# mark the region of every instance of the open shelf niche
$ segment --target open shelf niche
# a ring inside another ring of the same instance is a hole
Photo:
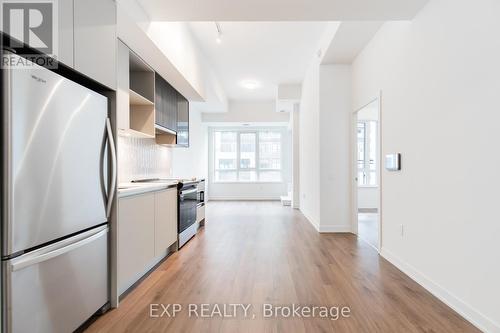
[[[129,83],[130,125],[130,130],[143,137],[154,138],[156,133],[155,126],[154,87],[155,74],[152,68],[150,67],[138,56],[134,52],[130,51],[129,58]]]
[[[175,132],[172,132],[163,128],[159,126],[156,126],[156,143],[162,145],[171,146],[175,146],[177,143],[177,136]]]

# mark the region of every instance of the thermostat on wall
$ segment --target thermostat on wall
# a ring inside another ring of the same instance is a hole
[[[385,166],[386,170],[391,171],[397,171],[401,170],[401,154],[399,153],[395,153],[391,154],[387,154],[385,157]]]

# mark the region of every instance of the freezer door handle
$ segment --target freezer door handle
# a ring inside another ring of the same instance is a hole
[[[107,118],[106,123],[107,135],[111,153],[111,157],[112,171],[110,188],[107,201],[106,214],[107,218],[109,218],[111,213],[112,206],[116,189],[117,167],[117,163],[116,148],[113,136],[110,120],[111,119]]]
[[[32,265],[43,262],[61,255],[69,252],[94,241],[95,240],[104,236],[108,231],[107,225],[102,227],[82,234],[80,237],[86,237],[82,239],[56,249],[43,253],[38,253],[38,251],[34,251],[33,253],[11,260],[11,272],[17,271]]]

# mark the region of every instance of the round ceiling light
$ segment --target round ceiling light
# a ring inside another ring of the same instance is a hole
[[[260,87],[260,83],[258,81],[254,80],[245,80],[241,81],[241,86],[245,88],[250,90],[254,90]]]

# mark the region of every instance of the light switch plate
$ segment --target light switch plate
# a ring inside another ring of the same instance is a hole
[[[390,154],[385,155],[385,166],[386,170],[391,171],[397,171],[401,170],[401,154],[399,153],[394,153]]]

